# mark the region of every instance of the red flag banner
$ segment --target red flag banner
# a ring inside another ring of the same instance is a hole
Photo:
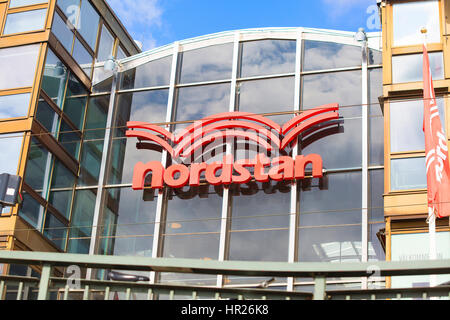
[[[426,46],[424,44],[423,49],[423,70],[424,92],[424,121],[423,128],[425,136],[426,165],[428,197],[428,205],[433,211],[438,218],[450,216],[450,169],[448,157],[447,137],[442,127],[434,90],[430,66],[429,58]]]

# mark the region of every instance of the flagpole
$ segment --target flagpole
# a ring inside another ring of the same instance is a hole
[[[437,253],[436,230],[436,216],[433,207],[429,206],[428,209],[428,216],[427,221],[428,225],[429,243],[429,260],[437,260]],[[430,287],[434,287],[437,286],[437,275],[430,275]],[[423,40],[425,48],[427,48],[427,30],[424,26],[421,30],[423,36]]]

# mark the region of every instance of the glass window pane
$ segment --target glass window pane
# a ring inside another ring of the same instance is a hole
[[[127,57],[129,56],[125,53],[125,52],[123,48],[120,46],[118,46],[117,50],[116,57],[118,60],[123,59]]]
[[[78,159],[79,152],[81,140],[81,132],[73,129],[64,119],[61,119],[60,131],[59,135],[58,140],[62,146],[73,158]]]
[[[342,108],[339,113],[343,118],[337,121],[328,122],[324,127],[318,126],[314,127],[311,132],[304,135],[300,142],[301,154],[307,155],[310,154],[319,154],[323,160],[323,166],[327,169],[350,168],[359,168],[362,164],[362,118],[360,114],[362,108],[358,107],[352,108]]]
[[[45,0],[10,0],[10,2],[9,7],[12,8],[25,6],[37,4],[43,3],[47,3],[47,1]]]
[[[65,217],[70,220],[70,211],[72,203],[72,198],[73,190],[67,190],[65,191],[51,191],[49,197],[49,203],[56,209]]]
[[[59,249],[64,250],[67,236],[67,232],[68,228],[60,221],[57,218],[47,211],[44,228],[43,234],[59,248]]]
[[[46,194],[43,189],[45,184],[48,180],[52,159],[51,155],[48,151],[36,138],[32,138],[32,140],[28,154],[27,165],[24,181],[31,187],[45,198]]]
[[[176,121],[198,120],[210,115],[212,115],[223,112],[227,112],[229,108],[230,90],[230,84],[216,84],[212,85],[180,88],[178,90],[178,95],[176,115]],[[188,126],[190,124],[179,124],[175,127],[178,129]]]
[[[384,229],[386,227],[385,223],[370,223],[369,226],[369,236],[368,249],[369,261],[385,261],[386,259],[386,255],[382,245],[377,235],[377,233]]]
[[[120,89],[129,89],[140,88],[169,85],[170,81],[170,77],[172,60],[172,56],[168,56],[163,58],[152,61],[121,73],[121,82]]]
[[[78,186],[93,186],[98,184],[103,148],[104,140],[96,140],[94,141],[84,141],[83,144],[80,159],[80,173],[78,181]]]
[[[59,122],[60,117],[59,116],[50,106],[44,99],[40,99],[38,105],[35,118],[39,121],[42,126],[47,129],[48,132],[55,136],[58,128]]]
[[[90,239],[92,230],[93,219],[95,206],[96,194],[97,190],[95,188],[91,190],[79,190],[75,192],[74,203],[70,228],[68,252],[72,253],[89,254]]]
[[[302,77],[303,84],[302,95],[302,102],[304,110],[320,106],[325,104],[338,103],[342,106],[349,106],[358,105],[362,103],[361,99],[362,95],[361,86],[362,84],[361,71],[346,71],[344,72],[340,72],[312,75],[306,75]],[[359,110],[360,108],[355,108],[355,110]]]
[[[56,13],[54,16],[54,18],[52,27],[52,31],[60,42],[61,42],[65,49],[70,53],[72,52],[72,48],[73,40],[74,35],[67,25],[60,16]]]
[[[42,9],[38,10],[34,10],[8,14],[6,21],[4,32],[3,35],[9,34],[20,33],[44,29],[44,25],[47,11],[47,9]]]
[[[68,69],[53,52],[49,49],[47,53],[46,63],[45,63],[43,80],[42,81],[42,88],[45,92],[60,108],[62,107],[64,92],[68,75]]]
[[[369,188],[370,192],[369,203],[369,222],[384,222],[384,203],[383,199],[384,189],[384,170],[382,169],[380,170],[369,170]]]
[[[0,89],[5,89],[21,87],[32,87],[34,80],[36,67],[40,46],[39,44],[31,45],[0,49],[0,70],[2,70],[0,77]]]
[[[233,186],[232,213],[232,219],[230,239],[230,247],[229,260],[264,261],[287,261],[288,257],[288,236],[290,204],[290,186],[284,182],[275,182],[261,183],[251,182],[245,185],[239,185]]]
[[[331,262],[360,261],[361,255],[361,197],[362,193],[361,178],[361,172],[351,172],[347,173],[329,174],[320,179],[306,179],[301,182],[300,194],[299,241],[299,261],[306,262]]]
[[[19,216],[29,223],[34,228],[39,230],[41,228],[40,223],[40,219],[42,216],[44,209],[38,201],[37,201],[27,193],[23,193],[23,202],[21,208],[19,212]]]
[[[20,156],[22,148],[23,138],[23,133],[14,133],[10,134],[0,134],[0,150],[3,150],[0,154],[0,163],[1,173],[6,173],[16,175],[17,173]]]
[[[262,40],[258,41],[242,42],[242,64],[240,73],[240,77],[247,77],[274,74],[292,73],[295,72],[296,48],[296,41],[288,40]]]
[[[425,26],[427,30],[427,42],[440,42],[440,35],[439,2],[436,0],[429,0],[427,1],[416,1],[408,3],[399,3],[393,5],[393,26],[394,46],[401,46],[421,44],[423,43],[423,37],[420,31]]]
[[[51,188],[71,188],[74,186],[76,177],[75,177],[73,173],[68,169],[57,159],[55,159],[54,163],[54,167],[52,177]]]
[[[378,97],[382,95],[382,68],[369,70],[370,92],[370,102],[371,104],[369,108],[369,163],[372,165],[384,165],[384,117],[382,111],[381,105],[379,104]]]
[[[152,150],[144,143],[140,143],[134,138],[124,138],[120,139],[113,139],[110,155],[110,167],[108,170],[108,184],[112,185],[115,184],[132,183],[134,166],[141,161],[149,162],[150,161],[161,161],[161,150],[157,151]]]
[[[67,87],[65,98],[63,112],[69,117],[72,122],[77,128],[81,129],[83,125],[86,108],[87,96],[88,95],[87,91],[77,78],[72,74],[70,74]]]
[[[317,41],[312,41],[306,40],[304,43],[303,71],[309,71],[330,69],[361,66],[362,58],[361,47],[329,42]]]
[[[76,26],[80,12],[80,0],[58,0],[57,3],[70,22],[71,22],[73,26]]]
[[[100,38],[100,42],[97,55],[97,60],[100,61],[106,61],[112,54],[113,49],[114,45],[114,38],[109,31],[105,25],[104,26],[103,24]]]
[[[114,136],[125,136],[126,124],[129,121],[142,121],[150,123],[164,123],[166,119],[168,96],[168,90],[156,90],[151,91],[120,94],[117,101],[115,125],[116,128]]]
[[[416,261],[429,260],[429,233],[413,233],[409,234],[392,234],[392,254],[391,261],[408,261],[412,262]],[[392,288],[402,288],[425,287],[429,287],[430,275],[424,275],[422,276],[402,276],[392,277]],[[438,259],[449,259],[450,245],[450,232],[436,232],[436,240],[439,245],[437,247],[437,253]],[[450,275],[446,274],[447,275],[437,275],[437,282],[438,286],[450,281]]]
[[[82,0],[81,5],[80,19],[78,21],[77,28],[80,33],[93,50],[95,49],[100,18],[98,14],[91,4],[90,4],[89,0]]]
[[[93,59],[89,52],[86,49],[77,38],[75,41],[73,52],[73,56],[76,61],[87,75],[91,78],[91,73],[93,61]]]
[[[232,64],[233,56],[233,43],[226,43],[188,51],[182,53],[180,83],[186,83],[208,81],[228,79],[231,79]]]
[[[423,54],[413,54],[409,55],[392,56],[392,72],[393,82],[396,83],[412,82],[423,81]],[[430,66],[433,80],[439,80],[444,79],[444,75],[443,54],[442,52],[429,52]]]
[[[393,159],[391,161],[391,191],[401,190],[422,189],[427,188],[426,169],[424,156],[417,158]]]
[[[288,78],[283,78],[249,81],[244,81],[238,84],[238,105],[239,111],[249,112],[258,114],[275,112],[292,111],[294,102],[294,91],[295,81],[294,77],[286,77]],[[286,115],[284,116],[280,116],[273,120],[281,124],[283,124],[292,118],[292,115]]]
[[[30,100],[30,96],[29,92],[24,94],[18,94],[14,95],[0,96],[0,119],[5,119],[19,117],[27,117],[29,108]]]
[[[163,257],[172,258],[187,258],[209,260],[218,260],[221,217],[222,197],[217,191],[221,190],[212,186],[205,186],[202,188],[187,188],[170,190],[169,199],[167,203],[167,214],[166,227],[164,233],[164,242]],[[161,274],[161,282],[166,282],[178,280],[180,282],[195,282],[195,284],[212,284],[216,282],[216,276],[204,275]]]
[[[150,190],[137,191],[130,188],[119,188],[117,189],[109,189],[107,195],[107,201],[105,206],[112,218],[111,223],[103,223],[104,228],[109,228],[109,230],[105,229],[103,233],[104,237],[103,244],[103,248],[110,248],[102,254],[123,255],[121,256],[132,255],[152,257],[152,252],[154,225],[156,212],[157,198],[157,192],[155,196],[155,190]]]
[[[391,102],[390,105],[390,126],[391,152],[416,151],[425,149],[425,139],[423,129],[423,110],[424,106],[422,100],[409,100],[411,101]],[[445,130],[445,116],[444,111],[445,107],[443,98],[437,98],[436,102],[439,108],[442,128]]]
[[[109,100],[110,96],[105,96],[93,97],[89,99],[87,113],[86,117],[85,132],[84,132],[86,140],[99,139],[104,139],[107,117],[109,106]]]
[[[93,77],[92,82],[92,92],[95,93],[110,93],[112,88],[113,78],[114,73],[113,71],[105,70],[102,64],[99,65],[94,67]]]

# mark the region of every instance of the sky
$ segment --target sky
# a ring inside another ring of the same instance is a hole
[[[143,45],[143,50],[147,50],[177,41],[218,32],[249,28],[272,27],[304,27],[356,31],[361,27],[368,31],[379,31],[379,21],[374,19],[378,16],[375,12],[376,0],[232,0],[107,0],[134,39],[140,41]]]

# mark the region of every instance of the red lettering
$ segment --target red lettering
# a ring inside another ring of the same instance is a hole
[[[165,173],[164,174],[164,181],[169,187],[178,188],[182,187],[188,183],[190,173],[188,168],[184,165],[180,164],[175,164],[166,169]],[[174,178],[176,173],[180,174],[178,178]]]
[[[265,154],[258,154],[255,159],[255,166],[254,175],[256,180],[260,182],[268,182],[269,180],[269,175],[264,173],[264,169],[265,167],[270,165],[270,160],[263,155]]]
[[[234,170],[240,175],[238,176],[233,175],[232,180],[233,183],[239,184],[243,184],[247,183],[251,181],[252,177],[250,173],[245,167],[250,167],[254,166],[254,162],[250,160],[247,159],[243,160],[239,160],[234,163]]]
[[[142,190],[144,187],[145,177],[151,170],[152,174],[152,179],[151,188],[158,189],[163,188],[163,177],[164,169],[161,163],[157,161],[153,161],[146,164],[140,162],[136,164],[134,168],[132,189],[137,190]]]
[[[227,185],[231,184],[232,180],[233,163],[232,156],[228,155],[223,158],[223,163],[218,163],[216,162],[208,165],[206,169],[206,180],[212,185],[219,185],[223,184]],[[221,169],[222,171],[220,176],[216,176],[216,173]]]
[[[200,177],[202,172],[206,171],[207,165],[206,163],[192,163],[190,169],[191,173],[190,174],[190,179],[189,184],[192,186],[199,186],[200,184]]]
[[[274,159],[273,158],[272,165],[273,167],[270,169],[269,174],[270,178],[275,181],[289,180],[293,180],[294,178],[294,161],[291,157],[285,156],[281,156],[283,157],[278,157]]]
[[[313,168],[313,170],[312,174],[314,178],[319,178],[323,177],[323,164],[322,159],[319,155],[315,154],[309,154],[311,155],[303,156],[297,156],[295,160],[295,179],[304,179],[305,177],[305,169],[307,165],[311,163]]]

